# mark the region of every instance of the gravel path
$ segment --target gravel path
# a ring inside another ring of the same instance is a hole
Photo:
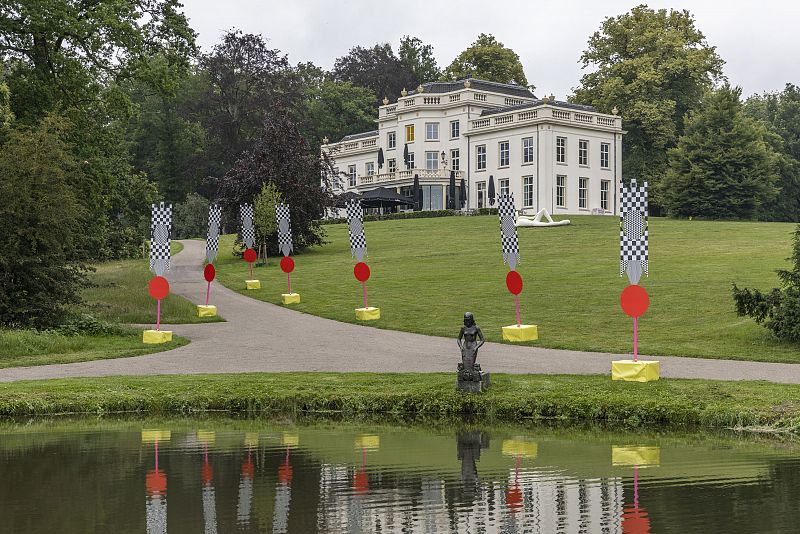
[[[379,329],[338,322],[301,313],[244,296],[215,283],[212,288],[212,302],[228,322],[169,326],[176,334],[192,339],[190,344],[170,351],[143,356],[57,365],[0,369],[0,381],[117,375],[179,374],[299,371],[424,372],[454,371],[460,356],[455,340]],[[488,371],[506,373],[586,374],[610,374],[610,360],[630,357],[625,355],[571,351],[488,343],[480,351],[479,360]],[[787,383],[800,383],[800,365],[673,357],[659,357],[662,377],[699,378],[729,380],[764,380]],[[169,277],[173,291],[195,302],[203,302],[206,285],[201,273],[206,243],[196,240],[185,240],[183,251],[174,257]]]

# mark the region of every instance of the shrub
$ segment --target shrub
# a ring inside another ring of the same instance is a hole
[[[176,239],[182,239],[200,237],[206,237],[208,225],[208,217],[209,201],[205,198],[197,193],[189,193],[183,202],[176,204],[173,214],[174,218],[174,235]]]

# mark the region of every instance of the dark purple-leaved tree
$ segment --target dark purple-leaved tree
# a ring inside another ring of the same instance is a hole
[[[284,107],[275,106],[268,110],[261,133],[254,141],[251,148],[243,152],[230,170],[220,179],[211,178],[212,185],[217,191],[217,200],[226,212],[226,219],[237,226],[239,203],[252,203],[255,197],[261,192],[263,184],[270,183],[277,187],[286,203],[291,206],[291,224],[295,248],[299,250],[323,243],[324,232],[319,222],[325,208],[332,205],[331,181],[333,177],[333,162],[311,148],[288,111]],[[272,254],[277,253],[276,235],[267,238]]]

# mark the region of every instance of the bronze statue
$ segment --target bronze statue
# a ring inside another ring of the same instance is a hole
[[[489,383],[489,373],[482,372],[480,364],[476,363],[478,351],[485,342],[484,336],[479,326],[476,324],[472,313],[468,312],[464,314],[464,323],[457,338],[457,342],[461,351],[462,361],[458,366],[458,377],[457,386],[460,390],[479,392],[488,387]]]

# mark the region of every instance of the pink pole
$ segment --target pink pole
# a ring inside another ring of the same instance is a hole
[[[367,308],[368,306],[367,295],[365,282],[362,282],[363,294],[364,304],[364,308]]]
[[[158,441],[156,438],[155,445],[155,470],[158,471],[158,463],[159,459],[158,454]]]
[[[250,263],[249,261],[250,278],[251,279],[253,279],[253,269],[251,261]]]
[[[161,304],[160,306],[161,299],[157,299],[157,321],[156,330],[160,332],[160,322]]]
[[[205,301],[205,305],[208,306],[209,299],[210,293],[210,289],[211,283],[212,282],[208,281],[207,292]]]
[[[634,362],[638,361],[638,318],[634,316]]]
[[[638,491],[638,465],[634,465],[634,507],[638,507],[639,496]]]
[[[288,291],[290,294],[292,293],[291,288],[291,273],[287,273],[287,279]]]
[[[519,299],[518,295],[515,295],[515,304],[518,327],[521,327],[520,311],[519,306]]]

